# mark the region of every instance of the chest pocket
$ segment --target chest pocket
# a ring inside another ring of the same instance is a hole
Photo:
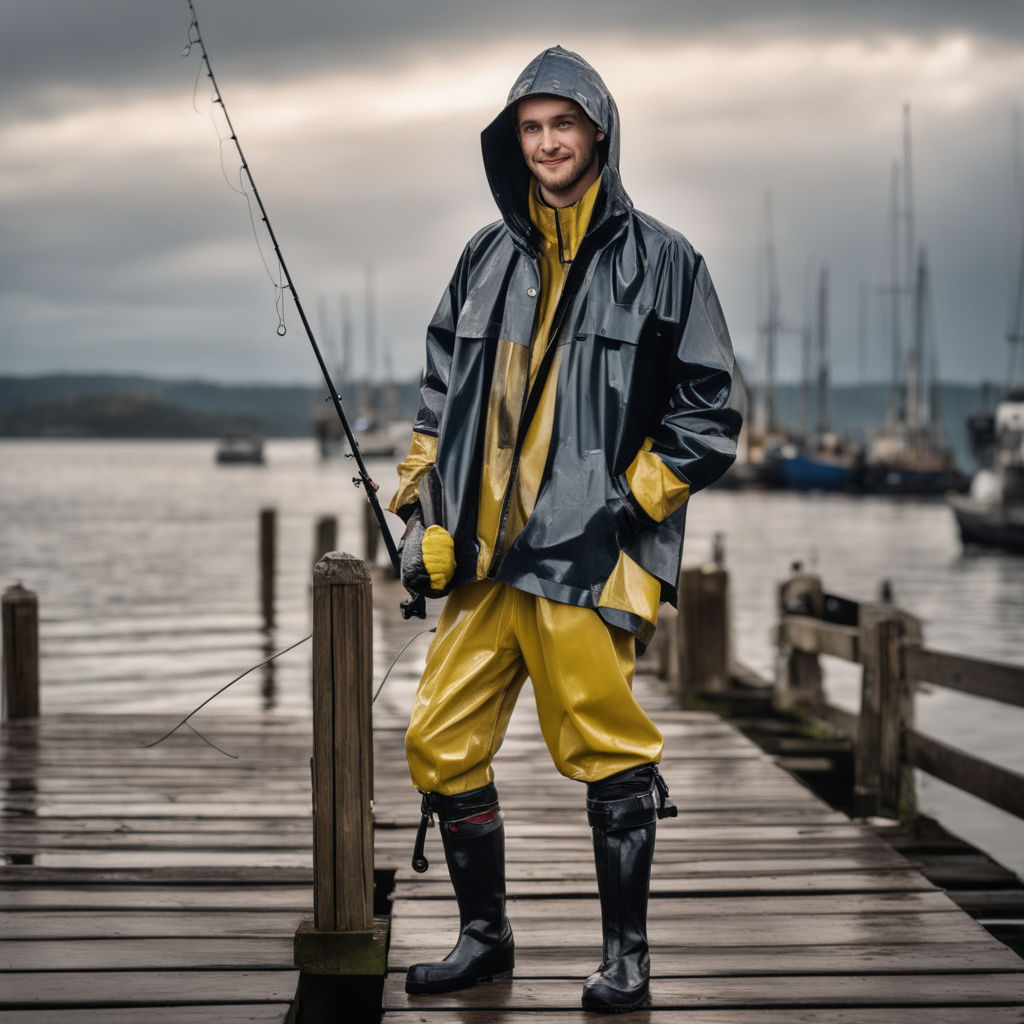
[[[647,318],[647,310],[590,300],[587,304],[575,332],[575,340],[584,341],[590,337],[612,344],[625,344],[634,346],[638,344]]]
[[[459,314],[455,330],[456,337],[468,340],[498,339],[500,327],[500,315],[495,315],[494,307],[488,308],[489,304],[485,303],[474,302],[474,297],[470,295]]]

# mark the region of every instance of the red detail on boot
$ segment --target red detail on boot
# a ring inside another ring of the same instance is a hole
[[[465,819],[467,823],[474,824],[483,824],[493,821],[497,812],[497,808],[493,808],[489,810]]]

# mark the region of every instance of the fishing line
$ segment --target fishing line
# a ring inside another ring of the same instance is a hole
[[[184,726],[188,728],[207,744],[219,752],[232,759],[238,759],[238,755],[230,753],[211,741],[190,723],[190,719],[230,687],[256,669],[268,664],[277,658],[289,652],[312,638],[310,634],[252,666],[221,687],[208,697],[166,733],[156,740],[148,743],[140,741],[140,745],[146,748],[152,748],[162,743]],[[370,705],[375,704],[378,697],[396,665],[413,642],[426,635],[436,632],[436,626],[418,632],[403,645],[390,664],[373,694]]]
[[[379,695],[396,664],[411,644],[422,636],[436,632],[436,627],[423,630],[417,633],[405,643],[393,660],[386,671],[371,700],[371,704],[375,703]]]
[[[229,682],[217,690],[196,707],[170,730],[158,739],[149,743],[141,742],[142,747],[154,747],[167,739],[183,726],[187,725],[191,718],[218,696],[230,687],[256,669],[267,664],[311,639],[312,633],[247,669]]]
[[[189,722],[185,726],[205,743],[222,754],[232,759],[239,759],[239,755],[228,752],[210,740]]]

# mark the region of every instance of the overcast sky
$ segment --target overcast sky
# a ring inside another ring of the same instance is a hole
[[[306,309],[335,368],[343,303],[352,321],[356,373],[365,369],[366,282],[372,265],[378,375],[388,359],[399,377],[419,374],[424,329],[466,239],[496,215],[479,156],[479,131],[496,113],[517,73],[536,53],[555,42],[580,52],[599,70],[618,101],[623,126],[622,178],[636,205],[685,233],[708,260],[741,358],[754,369],[763,265],[765,195],[771,192],[784,335],[781,368],[793,375],[810,280],[829,266],[831,342],[837,379],[884,378],[890,364],[885,289],[889,282],[888,205],[892,164],[901,157],[902,105],[911,107],[916,238],[928,248],[940,369],[946,380],[1002,379],[1007,363],[1005,335],[1022,224],[1012,187],[1011,117],[1024,83],[1024,22],[1019,1],[958,3],[929,0],[821,2],[639,0],[488,3],[477,0],[197,0],[201,29],[223,95]],[[239,381],[314,382],[318,373],[292,307],[287,308],[288,335],[278,338],[275,293],[257,250],[245,199],[238,194],[238,162],[212,110],[197,51],[181,58],[189,17],[186,0],[4,0],[0,31],[1,372],[112,371]]]

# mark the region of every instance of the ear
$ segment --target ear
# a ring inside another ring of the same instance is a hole
[[[596,137],[596,141],[599,142],[603,141],[606,137],[605,132],[602,130],[598,129]]]

